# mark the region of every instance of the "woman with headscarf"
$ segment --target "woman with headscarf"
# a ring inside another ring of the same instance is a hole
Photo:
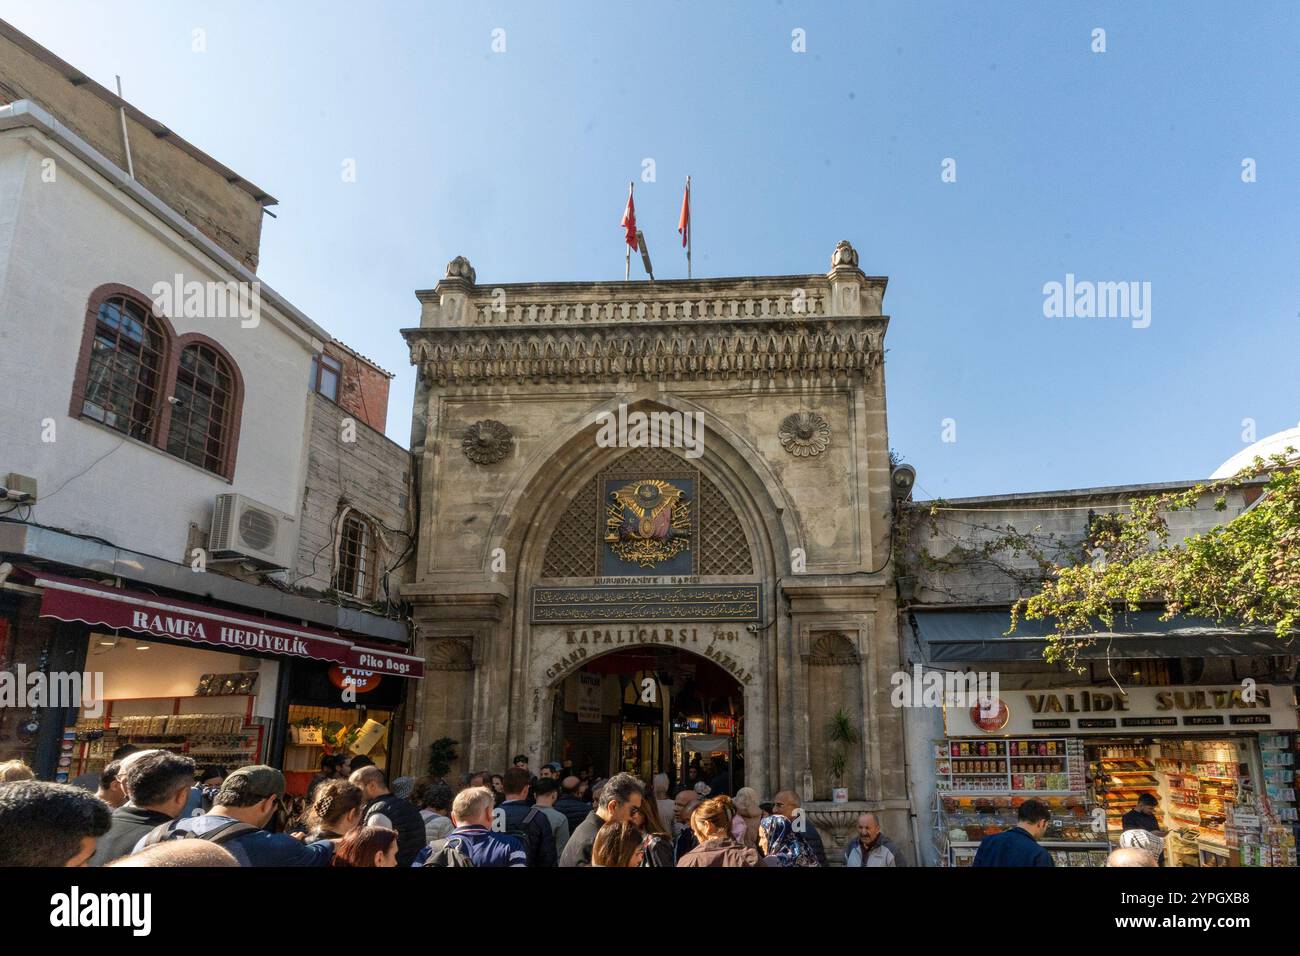
[[[761,819],[758,826],[758,847],[762,855],[761,866],[794,867],[819,866],[815,856],[795,831],[790,820],[778,813]]]
[[[1156,860],[1156,866],[1162,866],[1164,862],[1163,858],[1165,843],[1165,839],[1155,832],[1142,829],[1130,829],[1122,832],[1119,841],[1119,847],[1124,848],[1131,848],[1144,850]]]

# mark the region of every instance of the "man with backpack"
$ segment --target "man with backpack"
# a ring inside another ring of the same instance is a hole
[[[414,866],[501,868],[527,866],[527,856],[523,844],[514,836],[491,832],[495,798],[492,789],[485,787],[471,787],[463,790],[456,796],[452,806],[452,818],[457,827],[445,838],[435,841],[421,851],[415,862]]]
[[[504,816],[504,832],[521,840],[525,848],[529,866],[540,867],[555,867],[558,857],[554,833],[543,809],[528,802],[531,787],[529,770],[515,766],[506,770],[503,776],[505,799],[499,807]]]
[[[169,839],[198,838],[222,846],[232,854],[241,866],[262,867],[285,866],[328,866],[333,856],[333,841],[325,840],[311,844],[305,844],[287,835],[271,833],[263,829],[273,816],[285,788],[285,778],[280,771],[264,764],[238,768],[224,779],[214,798],[214,804],[207,814],[175,820],[161,825],[142,838],[135,848],[136,852]]]
[[[411,866],[417,855],[427,844],[424,820],[419,811],[410,800],[400,798],[389,790],[384,773],[372,764],[352,772],[349,781],[361,789],[367,801],[362,814],[363,826],[382,827],[394,830],[398,836],[397,866],[402,867]]]

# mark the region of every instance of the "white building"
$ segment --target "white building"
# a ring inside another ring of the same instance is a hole
[[[220,765],[284,758],[288,697],[320,672],[383,658],[377,670],[410,676],[420,670],[401,622],[297,595],[280,569],[296,569],[313,402],[307,385],[331,336],[255,276],[263,208],[275,200],[16,31],[0,22],[0,426],[0,652],[0,665],[104,672],[107,715],[39,707],[21,725],[0,731],[0,757],[23,756],[57,779],[103,766],[109,741],[131,742],[122,718],[182,715],[236,714],[232,730],[244,743],[199,751]],[[257,675],[232,682],[227,695],[199,685],[210,675]],[[155,730],[148,739],[182,737],[180,723]],[[228,529],[213,521],[218,505],[230,505]]]

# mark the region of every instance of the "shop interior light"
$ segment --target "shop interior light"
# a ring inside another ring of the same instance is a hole
[[[148,643],[137,643],[134,648],[138,651],[146,651],[152,648]]]

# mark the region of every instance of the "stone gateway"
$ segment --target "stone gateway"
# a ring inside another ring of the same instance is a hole
[[[420,327],[403,330],[418,377],[412,433],[420,506],[416,572],[402,593],[411,603],[428,669],[416,710],[416,747],[446,736],[459,742],[459,770],[505,767],[516,752],[528,754],[534,768],[555,759],[606,774],[627,769],[646,779],[662,771],[677,781],[725,767],[733,789],[751,785],[767,798],[783,787],[799,791],[830,849],[851,838],[858,810],[870,807],[899,839],[909,832],[900,711],[890,706],[891,676],[900,669],[890,550],[892,503],[883,364],[885,279],[863,274],[852,246],[841,241],[825,274],[668,281],[479,285],[470,262],[458,256],[434,290],[419,292]],[[691,422],[642,441],[621,422]],[[832,744],[830,727],[844,713],[857,736],[852,744]],[[834,788],[847,788],[849,804],[831,803]]]

